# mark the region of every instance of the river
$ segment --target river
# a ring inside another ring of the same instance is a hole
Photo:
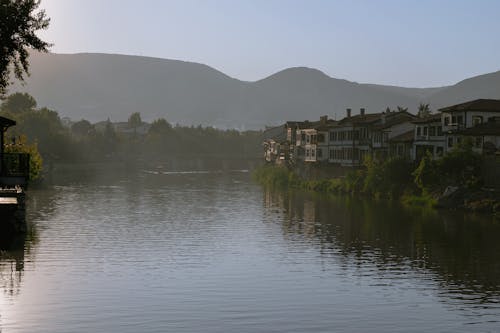
[[[500,225],[491,218],[456,213],[404,208],[394,203],[369,201],[344,197],[328,197],[310,193],[267,190],[254,183],[247,171],[203,172],[157,172],[144,170],[126,176],[117,174],[77,181],[68,177],[42,189],[28,191],[27,220],[30,229],[26,238],[3,246],[0,256],[0,329],[1,333],[22,332],[372,332],[457,332],[496,331],[500,329]]]

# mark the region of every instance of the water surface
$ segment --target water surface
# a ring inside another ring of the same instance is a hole
[[[395,204],[359,200],[343,197],[326,197],[309,193],[270,191],[253,184],[247,172],[163,172],[143,170],[137,173],[76,182],[68,178],[44,189],[30,191],[27,215],[30,231],[26,239],[4,245],[0,257],[0,329],[3,333],[18,332],[418,332],[426,331],[451,332],[494,331],[500,329],[500,225],[489,218],[453,213],[405,209]]]

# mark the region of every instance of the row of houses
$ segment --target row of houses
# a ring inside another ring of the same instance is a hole
[[[368,156],[381,159],[391,156],[396,156],[412,160],[418,160],[429,151],[435,159],[441,157],[467,137],[472,138],[474,151],[483,154],[500,154],[500,100],[486,99],[480,99],[439,109],[439,113],[420,118],[406,111],[388,111],[377,113],[368,113],[362,108],[354,116],[351,109],[346,109],[346,117],[337,121],[322,115],[319,121],[289,121],[282,125],[267,129],[264,133],[264,154],[266,161],[274,163],[330,163],[353,167],[362,165],[364,159]]]

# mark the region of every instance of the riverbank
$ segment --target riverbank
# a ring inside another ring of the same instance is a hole
[[[343,177],[338,177],[310,179],[305,179],[292,170],[282,166],[267,165],[256,169],[253,174],[254,179],[260,184],[271,187],[296,189],[326,193],[363,196],[377,199],[396,200],[407,206],[415,206],[440,209],[459,210],[466,210],[474,212],[491,214],[500,218],[500,194],[498,190],[475,187],[470,188],[455,186],[447,186],[444,190],[436,188],[430,191],[420,189],[402,176],[407,173],[401,165],[396,165],[400,162],[394,162],[393,168],[389,168],[400,172],[388,172],[386,179],[381,179],[381,175],[369,170],[354,170],[348,173]]]

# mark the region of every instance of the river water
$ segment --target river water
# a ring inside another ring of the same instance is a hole
[[[0,332],[390,332],[475,332],[500,331],[500,224],[489,218],[455,213],[403,208],[395,204],[305,193],[266,190],[252,182],[248,172],[149,172],[144,170],[127,176],[116,175],[77,181],[66,179],[44,189],[30,190],[28,194],[27,217],[30,230],[26,239],[4,245],[0,257]]]

